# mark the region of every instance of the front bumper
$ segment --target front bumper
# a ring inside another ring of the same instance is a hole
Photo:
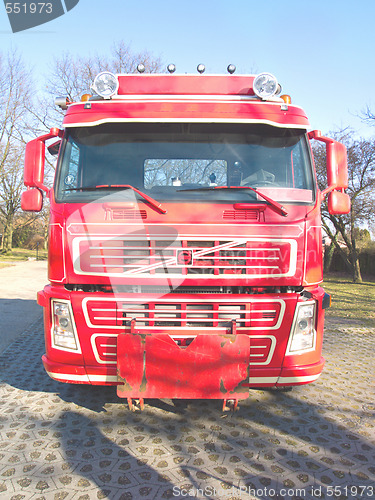
[[[60,382],[76,384],[104,385],[117,386],[122,385],[122,381],[118,377],[116,368],[109,370],[103,367],[70,365],[49,360],[47,356],[43,354],[42,359],[44,367],[48,375],[53,379]],[[318,379],[322,372],[325,362],[323,357],[319,362],[311,365],[297,366],[291,368],[287,368],[272,370],[262,370],[263,374],[257,369],[258,377],[250,374],[248,383],[242,384],[242,387],[250,388],[295,386],[310,383]],[[206,394],[205,398],[210,398]]]
[[[44,307],[46,353],[43,357],[43,364],[50,377],[58,381],[69,383],[118,386],[118,392],[121,397],[205,399],[242,399],[248,396],[248,388],[293,386],[305,384],[317,380],[325,364],[321,354],[323,324],[322,301],[325,291],[317,289],[316,298],[318,302],[317,325],[317,341],[315,351],[304,354],[285,356],[298,295],[290,294],[253,296],[249,295],[236,296],[182,295],[172,294],[152,301],[149,297],[123,294],[71,292],[60,286],[47,286],[38,296],[38,303]],[[56,349],[51,340],[51,299],[70,300],[81,347],[80,354]],[[134,305],[135,300],[146,303],[152,302],[146,313],[142,310],[139,321],[129,321],[129,315],[119,314],[119,303],[125,312],[140,310],[139,304]],[[194,341],[182,350],[176,339],[185,335],[193,337]],[[236,321],[227,321],[233,310],[237,315]],[[177,314],[174,304],[180,304]],[[123,304],[130,304],[128,310]]]

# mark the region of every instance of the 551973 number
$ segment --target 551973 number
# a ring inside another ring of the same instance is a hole
[[[48,3],[40,2],[25,3],[19,2],[15,2],[13,3],[9,2],[5,4],[7,14],[39,14],[43,13],[50,14],[53,12],[53,4],[49,2]]]

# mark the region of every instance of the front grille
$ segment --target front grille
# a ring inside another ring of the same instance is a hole
[[[281,300],[256,300],[245,302],[226,302],[222,303],[206,301],[204,302],[183,300],[174,302],[157,300],[140,303],[129,300],[125,301],[117,300],[89,300],[84,302],[84,313],[88,326],[98,328],[124,328],[131,320],[136,319],[137,329],[150,331],[159,330],[162,326],[164,331],[169,332],[179,328],[196,330],[197,328],[228,329],[234,320],[239,328],[244,327],[250,330],[262,330],[278,328],[282,320],[286,304]]]
[[[185,239],[173,240],[160,237],[148,238],[137,238],[128,236],[127,238],[77,237],[73,240],[73,258],[76,274],[105,276],[109,274],[113,276],[128,276],[157,277],[161,275],[177,276],[182,277],[192,275],[197,275],[214,278],[218,276],[235,275],[242,278],[257,277],[282,277],[294,274],[296,263],[296,240],[258,238],[226,240],[207,240]]]
[[[117,364],[117,334],[107,335],[100,334],[96,334],[91,337],[91,345],[97,362],[101,364]]]

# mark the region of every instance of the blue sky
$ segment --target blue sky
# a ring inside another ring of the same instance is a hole
[[[198,63],[205,63],[208,73],[224,73],[229,62],[237,65],[237,73],[271,72],[277,77],[285,93],[292,95],[292,102],[303,107],[308,114],[312,128],[320,128],[323,132],[351,125],[361,136],[375,136],[375,128],[364,124],[357,116],[368,104],[375,111],[375,65],[374,61],[375,35],[373,24],[375,17],[375,0],[318,0],[311,2],[304,0],[291,0],[262,2],[251,0],[172,0],[80,0],[77,6],[65,15],[42,26],[13,34],[4,8],[0,4],[0,52],[16,47],[33,67],[37,77],[41,81],[55,57],[66,51],[80,55],[107,54],[114,42],[122,40],[135,51],[147,50],[167,63],[174,62],[179,73],[194,73]]]

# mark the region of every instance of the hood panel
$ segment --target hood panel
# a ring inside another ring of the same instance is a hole
[[[288,207],[289,213],[287,220],[276,214],[269,208],[265,210],[263,220],[226,220],[223,214],[227,206],[200,205],[198,212],[194,214],[190,204],[189,222],[181,223],[181,214],[189,212],[179,204],[169,209],[167,215],[161,215],[144,205],[137,218],[133,216],[127,220],[107,220],[108,207],[100,204],[91,203],[87,205],[69,204],[58,212],[53,210],[51,224],[51,259],[54,265],[50,267],[50,280],[68,284],[137,285],[166,286],[171,289],[186,286],[301,286],[304,280],[306,248],[306,206]],[[58,272],[60,258],[64,263],[64,273]],[[311,244],[315,246],[314,239],[308,238]],[[58,250],[60,244],[64,252]],[[146,210],[148,218],[143,217]],[[54,280],[54,275],[60,277]]]

